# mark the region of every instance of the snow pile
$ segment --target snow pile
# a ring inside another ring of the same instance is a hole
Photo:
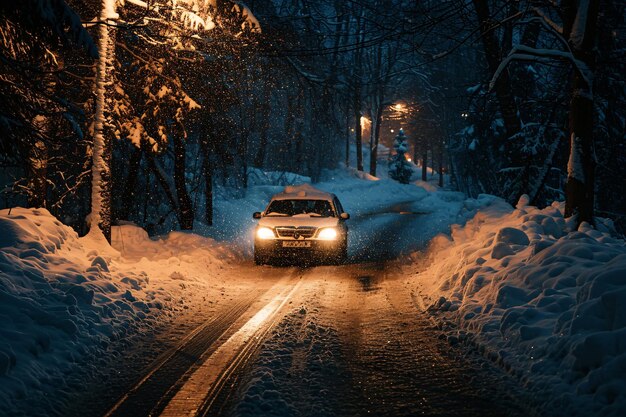
[[[185,233],[172,233],[158,241],[152,241],[143,230],[131,225],[114,228],[113,234],[116,250],[107,245],[99,247],[89,236],[81,238],[70,228],[63,225],[46,210],[14,208],[0,211],[0,362],[0,415],[40,415],[43,409],[52,414],[58,414],[65,408],[67,399],[63,393],[71,393],[73,385],[81,383],[72,379],[72,375],[79,369],[89,375],[98,375],[98,357],[122,355],[124,339],[131,334],[152,332],[176,313],[184,310],[184,288],[191,286],[187,281],[181,287],[181,281],[206,280],[214,269],[235,256],[209,239]]]
[[[478,345],[487,355],[546,395],[547,409],[562,411],[563,415],[621,415],[626,408],[626,242],[611,236],[611,223],[599,221],[595,229],[583,223],[578,230],[571,230],[573,223],[563,218],[563,205],[558,203],[541,210],[527,205],[527,198],[523,197],[515,210],[501,200],[493,198],[464,226],[453,227],[451,237],[440,236],[433,240],[427,254],[433,263],[418,275],[420,287],[432,302],[431,308],[459,323],[459,328],[450,332],[450,341],[467,340]]]
[[[187,263],[192,264],[196,267],[203,262],[207,265],[219,265],[234,260],[235,254],[225,246],[219,245],[212,239],[188,232],[180,231],[174,231],[164,236],[158,236],[154,238],[150,238],[145,230],[132,224],[125,224],[112,228],[112,246],[121,252],[124,258],[129,261],[141,261],[145,264],[154,263],[176,264]]]

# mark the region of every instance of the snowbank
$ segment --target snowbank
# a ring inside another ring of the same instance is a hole
[[[206,281],[212,272],[234,256],[230,251],[216,244],[213,240],[186,233],[172,233],[156,241],[150,239],[143,230],[131,225],[113,228],[114,250],[107,245],[99,248],[89,237],[79,238],[72,229],[63,225],[46,210],[14,208],[0,211],[0,367],[0,415],[28,415],[57,414],[65,408],[67,398],[61,393],[71,391],[71,375],[79,369],[93,376],[98,374],[96,358],[106,355],[120,355],[119,350],[111,351],[112,346],[120,343],[127,335],[154,331],[175,313],[184,310],[180,281]]]
[[[433,310],[458,322],[458,328],[450,330],[449,339],[452,343],[465,340],[477,344],[484,353],[545,395],[545,411],[552,416],[556,409],[564,415],[622,415],[626,407],[626,242],[611,236],[611,222],[599,220],[597,229],[583,223],[578,230],[571,230],[572,223],[563,218],[563,205],[556,203],[542,210],[527,205],[527,199],[523,197],[515,209],[495,197],[464,226],[453,227],[451,237],[442,235],[433,240],[428,251],[431,265],[416,276],[421,290],[431,301]]]

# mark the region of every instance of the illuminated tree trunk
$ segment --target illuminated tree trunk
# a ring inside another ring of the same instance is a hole
[[[98,33],[99,37],[98,48],[98,59],[96,69],[96,83],[95,87],[96,99],[96,105],[94,121],[94,131],[92,157],[92,173],[91,212],[89,218],[90,234],[101,233],[109,242],[111,234],[111,172],[110,168],[111,152],[111,138],[105,135],[106,95],[106,90],[108,83],[109,68],[114,58],[114,48],[111,41],[114,29],[108,25],[108,21],[113,21],[117,19],[115,0],[102,0],[102,5]]]

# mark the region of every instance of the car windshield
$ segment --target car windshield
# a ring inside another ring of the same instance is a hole
[[[297,216],[301,215],[305,216],[332,217],[334,214],[332,207],[329,201],[323,200],[273,200],[266,211],[266,216]]]

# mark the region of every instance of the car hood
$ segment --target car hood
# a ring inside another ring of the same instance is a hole
[[[263,217],[259,220],[258,225],[267,227],[290,226],[298,227],[302,226],[323,227],[330,227],[337,226],[339,222],[339,219],[335,217],[305,217],[297,216],[293,217],[273,216]]]

